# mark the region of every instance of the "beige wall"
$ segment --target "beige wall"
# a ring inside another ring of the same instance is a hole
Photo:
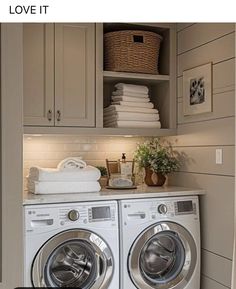
[[[233,241],[234,181],[234,134],[235,68],[235,41],[234,24],[209,24],[184,24],[178,25],[177,39],[178,43],[177,55],[178,67],[177,71],[178,93],[178,137],[175,145],[179,152],[187,159],[180,169],[171,179],[171,183],[184,186],[200,187],[206,189],[207,193],[201,200],[202,247],[202,282],[201,289],[225,289],[231,287],[231,276]],[[182,92],[182,79],[183,71],[212,61],[213,67],[213,112],[196,116],[183,117],[182,106],[183,97]],[[223,165],[215,165],[215,148],[223,148]]]
[[[2,199],[2,265],[2,281],[0,284],[0,289],[12,289],[23,285],[23,237],[22,194],[22,149],[22,136],[23,132],[22,121],[23,96],[22,59],[22,27],[18,24],[1,24],[1,31],[1,98],[1,143],[2,157],[1,161],[2,183],[1,189]]]

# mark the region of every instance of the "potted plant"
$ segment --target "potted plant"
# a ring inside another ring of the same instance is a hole
[[[108,176],[106,167],[100,166],[95,167],[101,172],[101,176],[99,180],[99,182],[101,186],[102,187],[103,187],[107,186],[108,182]]]
[[[134,154],[134,158],[139,167],[145,169],[145,175],[144,182],[149,186],[163,186],[166,180],[166,175],[177,170],[179,166],[179,161],[177,157],[177,153],[173,150],[171,144],[158,138],[153,138],[155,139],[150,140],[138,145],[136,150]]]

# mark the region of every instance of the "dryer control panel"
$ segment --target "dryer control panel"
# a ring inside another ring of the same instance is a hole
[[[142,222],[144,223],[148,221],[153,220],[172,218],[178,218],[178,217],[182,219],[186,217],[195,220],[199,219],[198,199],[197,197],[189,197],[178,197],[160,198],[140,200],[125,200],[121,201],[122,215],[122,219],[126,222],[132,222],[133,224]]]
[[[196,215],[197,211],[196,204],[193,200],[178,200],[174,201],[165,201],[152,204],[152,208],[151,211],[153,212],[157,212],[158,215],[167,216],[183,215],[187,215],[192,214]]]

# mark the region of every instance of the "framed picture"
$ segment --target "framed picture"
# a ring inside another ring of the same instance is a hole
[[[203,65],[187,70],[183,71],[183,110],[184,116],[188,116],[203,113],[212,112],[212,63],[207,64]]]

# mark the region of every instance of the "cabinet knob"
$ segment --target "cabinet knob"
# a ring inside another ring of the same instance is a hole
[[[52,111],[50,108],[47,113],[47,117],[48,121],[52,121]]]
[[[57,118],[56,116],[58,123],[61,119],[61,114],[60,110],[57,110]]]

